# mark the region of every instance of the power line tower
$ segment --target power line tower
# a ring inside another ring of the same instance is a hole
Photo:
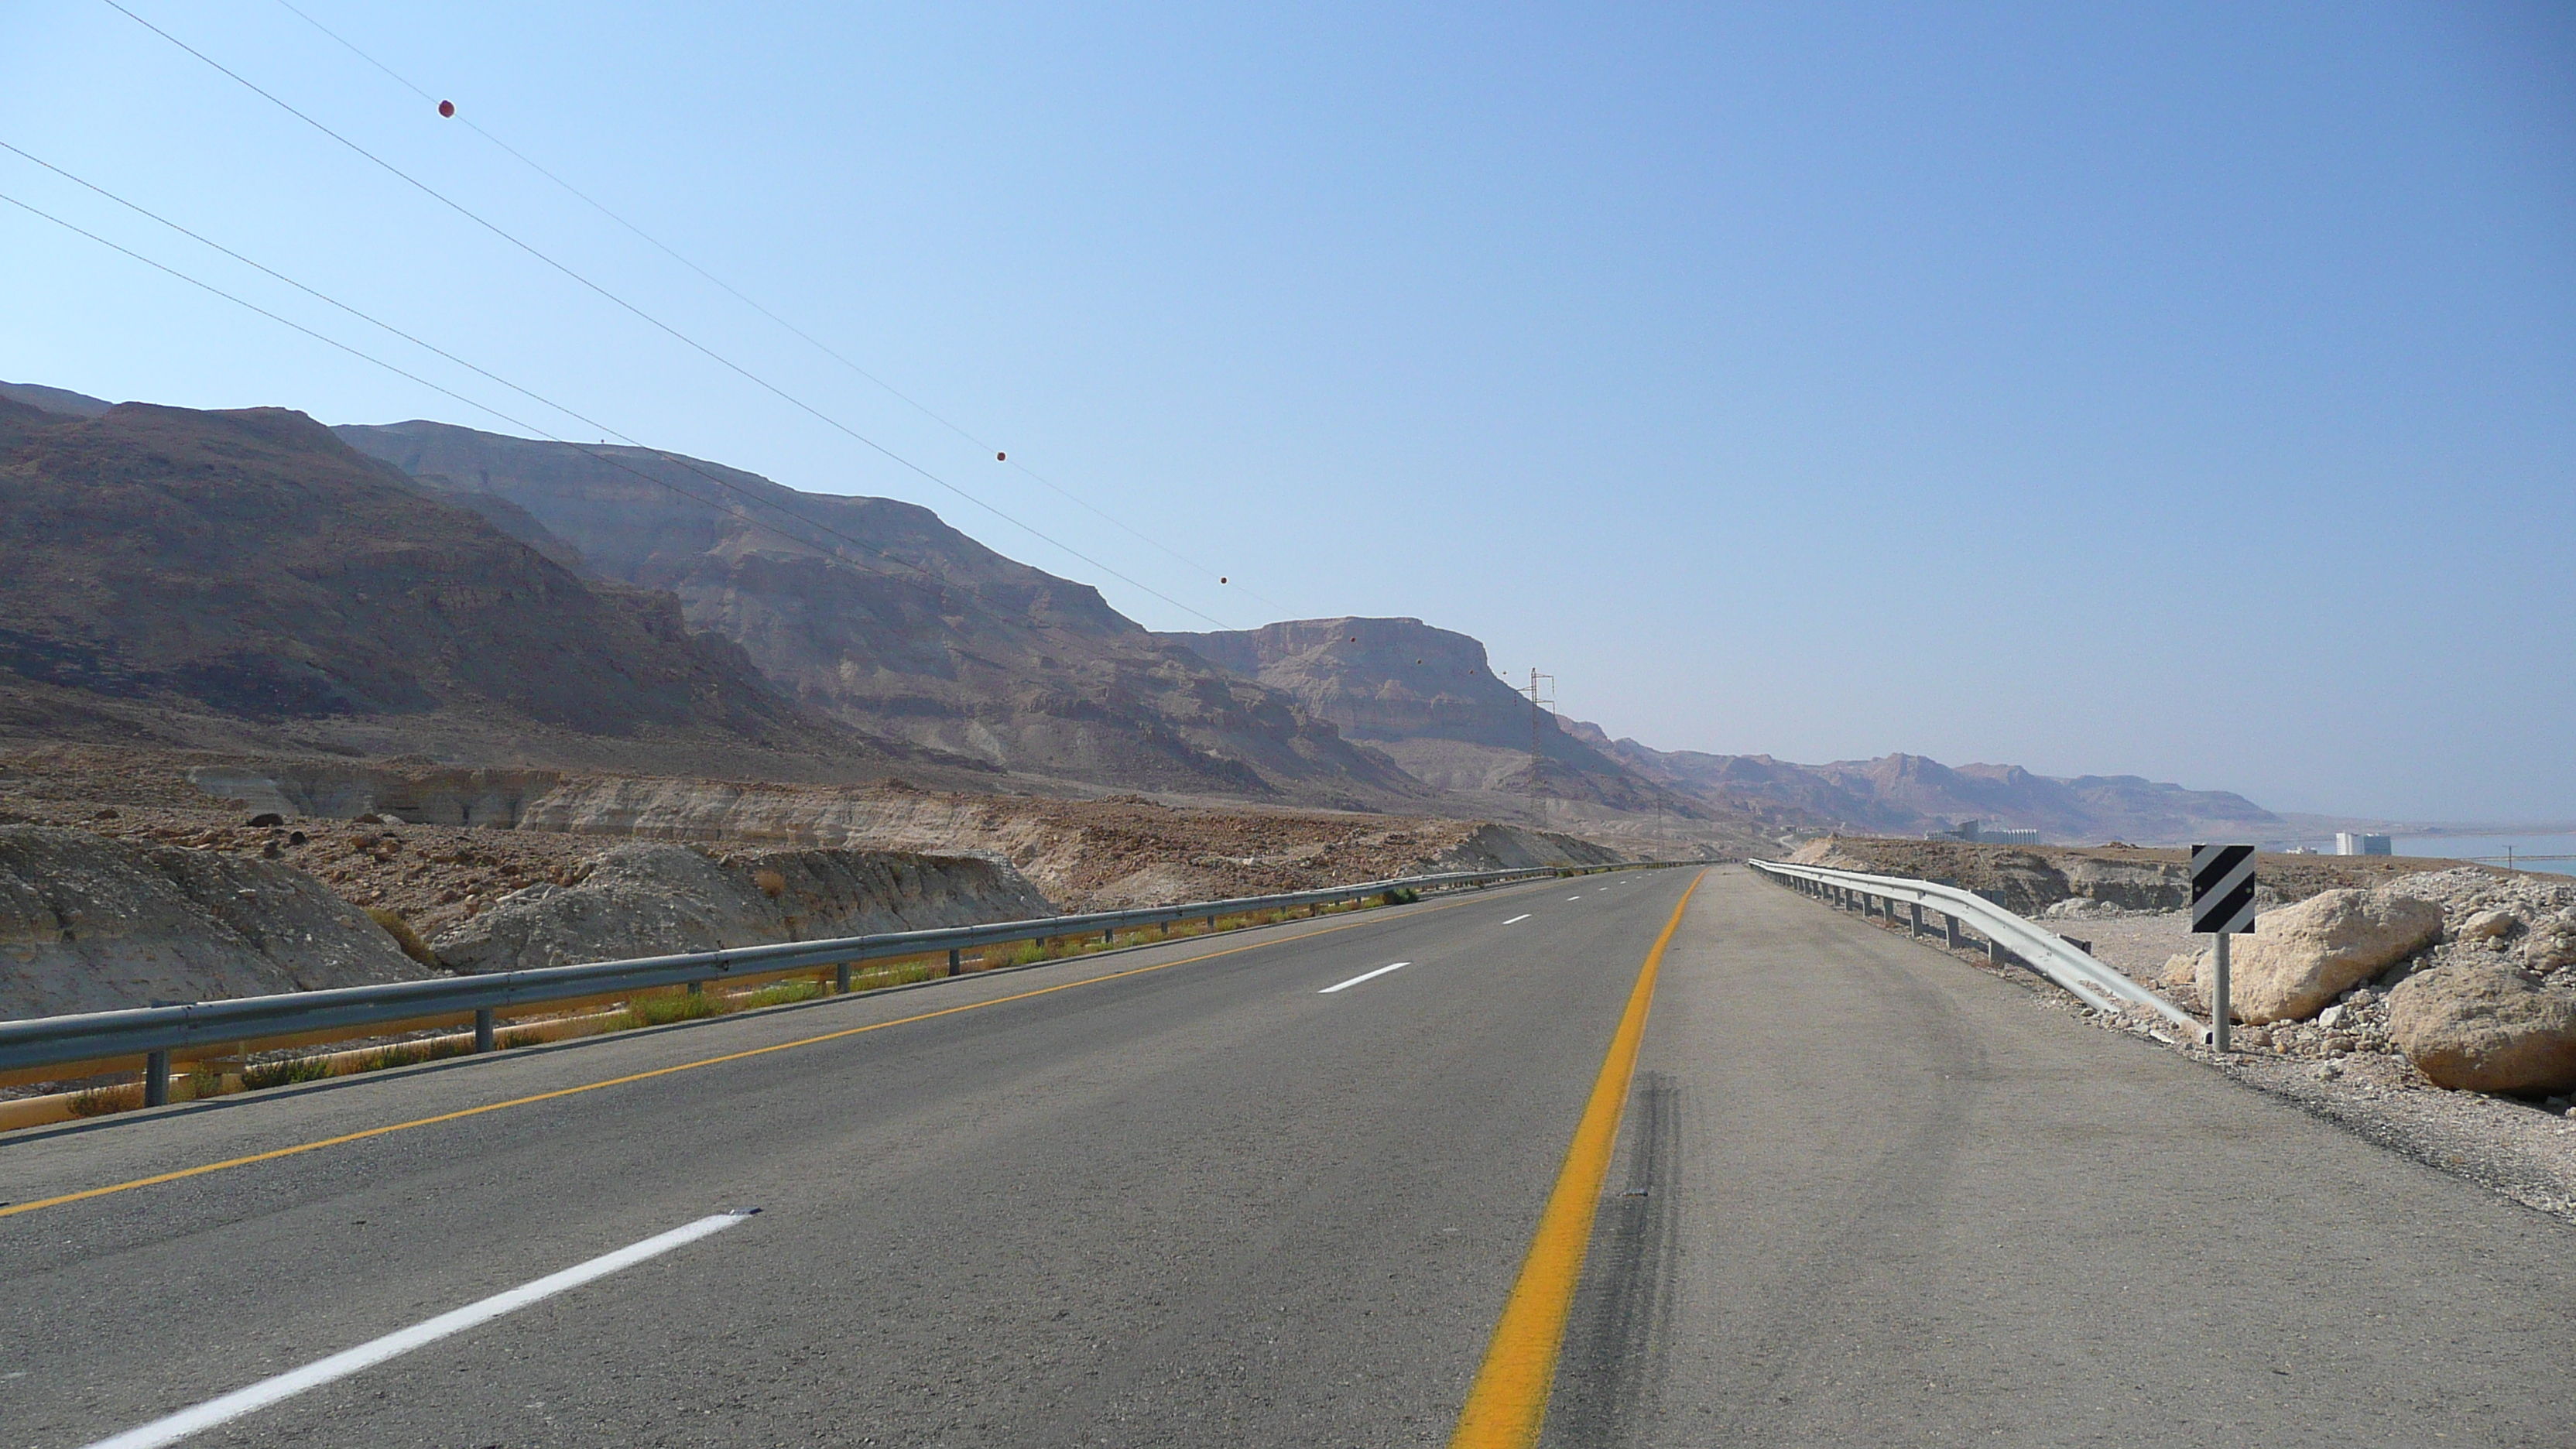
[[[1528,687],[1521,691],[1531,702],[1530,791],[1533,801],[1539,797],[1543,730],[1546,716],[1556,710],[1555,676],[1541,673],[1533,667],[1530,672]],[[1542,694],[1542,681],[1546,683]]]

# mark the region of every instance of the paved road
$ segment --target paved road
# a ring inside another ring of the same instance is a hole
[[[1554,883],[797,1009],[20,1135],[0,1145],[0,1196],[17,1203],[873,1024],[869,1030],[0,1218],[0,1446],[79,1446],[727,1208],[761,1206],[748,1222],[198,1436],[190,1444],[1413,1444],[1446,1442],[1646,951],[1690,881],[1683,872]],[[2126,1039],[2035,1010],[2022,990],[1734,872],[1713,873],[1694,899],[1668,956],[1559,1375],[1550,1444],[2569,1443],[2576,1234]]]
[[[1548,1425],[1550,1445],[2576,1445],[2576,1232],[2471,1184],[2400,1158],[2159,1048],[2035,1008],[2028,990],[1740,872],[1711,878],[1667,957],[1611,1191],[1652,1190],[1604,1205]]]

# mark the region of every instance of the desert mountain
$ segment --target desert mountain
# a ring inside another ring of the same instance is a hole
[[[15,402],[44,411],[68,416],[88,418],[104,415],[114,404],[72,391],[42,385],[0,382],[0,398]]]
[[[0,401],[0,721],[11,733],[196,743],[263,737],[342,751],[418,749],[430,737],[493,739],[526,732],[865,749],[862,743],[767,686],[732,644],[690,632],[670,596],[585,579],[467,511],[438,501],[301,414],[272,408],[213,413],[126,403],[88,416]]]
[[[1428,626],[1417,618],[1345,618],[1277,622],[1256,630],[1165,634],[1158,636],[1294,698],[1309,714],[1337,725],[1345,736],[1383,750],[1417,778],[1440,789],[1466,794],[1585,802],[1625,813],[1663,809],[1682,818],[1699,813],[1688,792],[1666,790],[1588,742],[1561,731],[1552,712],[1534,714],[1531,702],[1493,674],[1484,645],[1467,635]],[[1535,743],[1541,761],[1537,781],[1531,780],[1531,751]]]
[[[947,525],[931,510],[889,499],[803,493],[743,471],[652,450],[541,443],[428,422],[337,429],[340,437],[530,541],[612,580],[676,594],[688,623],[732,639],[770,680],[837,720],[1023,773],[1116,786],[1359,805],[1430,801],[1432,793],[1389,761],[1299,710],[1289,696],[1216,668],[1183,645],[1160,640],[1109,607],[1095,589],[1007,559]]]
[[[2134,776],[2046,777],[2017,766],[1974,764],[1953,768],[1919,755],[1894,754],[1875,760],[1803,765],[1763,756],[1656,751],[1631,739],[1612,740],[1596,725],[1576,722],[1569,729],[1632,767],[1670,785],[1736,801],[1784,824],[1903,834],[1944,831],[1965,820],[2040,831],[2051,842],[2088,843],[2119,839],[2137,843],[2174,843],[2200,838],[2274,838],[2293,833],[2285,820],[2232,792],[2191,790]]]

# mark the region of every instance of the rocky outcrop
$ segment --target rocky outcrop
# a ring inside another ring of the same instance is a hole
[[[30,1017],[418,979],[433,973],[406,957],[391,935],[312,877],[288,866],[187,848],[133,844],[76,830],[31,826],[0,827],[0,1017]]]
[[[2495,1092],[2548,1093],[2576,1089],[2576,997],[2544,989],[2528,975],[2502,962],[2467,961],[2411,976],[2389,993],[2388,1010],[2390,1032],[2411,1063],[2435,1083],[2446,1088]]]
[[[274,812],[285,818],[354,818],[371,814],[404,823],[461,826],[511,826],[517,824],[529,803],[562,783],[562,774],[549,770],[424,767],[412,770],[316,761],[258,766],[199,765],[187,770],[188,781],[214,798],[237,800],[247,812]]]
[[[1509,870],[1559,866],[1615,864],[1626,858],[1603,846],[1563,834],[1489,824],[1477,828],[1468,838],[1439,855],[1431,864],[1431,871]]]
[[[987,860],[894,852],[821,849],[717,855],[675,844],[637,842],[612,849],[588,864],[571,885],[542,884],[515,893],[433,942],[443,964],[456,971],[489,972],[1038,917],[1054,913],[1042,896],[1011,867]]]
[[[1532,795],[1549,800],[1587,802],[1626,812],[1663,810],[1675,818],[1698,818],[1703,810],[1694,792],[1661,789],[1567,730],[1553,713],[1535,717],[1531,701],[1493,674],[1484,645],[1470,636],[1429,626],[1417,618],[1338,618],[1277,622],[1255,630],[1157,635],[1294,699],[1305,712],[1384,752],[1420,781],[1446,791]],[[1532,778],[1532,748],[1542,757]]]
[[[2260,914],[2253,935],[2241,937],[2231,950],[2231,1004],[2234,1017],[2251,1024],[2307,1019],[2336,998],[2438,939],[2443,929],[2443,912],[2435,902],[2386,890],[2339,889],[2323,892],[2297,904]],[[2204,998],[2215,997],[2215,958],[2204,955],[2196,977]]]

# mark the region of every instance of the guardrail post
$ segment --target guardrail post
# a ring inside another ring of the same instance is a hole
[[[2005,964],[2009,959],[2010,954],[1999,941],[1990,936],[1987,940],[1987,951],[1990,964]]]
[[[697,996],[703,994],[703,981],[689,981],[686,986],[686,995]]]
[[[492,1007],[476,1008],[474,1024],[474,1052],[487,1053],[496,1049],[495,1014]]]
[[[836,994],[848,994],[851,989],[851,963],[843,961],[835,965],[834,989]]]
[[[1946,944],[1949,949],[1954,950],[1962,949],[1964,942],[1959,919],[1954,915],[1944,911],[1943,916]]]
[[[1919,938],[1926,934],[1923,905],[1919,902],[1914,902],[1909,904],[1911,936]]]
[[[143,1084],[144,1106],[151,1107],[166,1105],[169,1099],[170,1058],[168,1050],[148,1052]]]
[[[952,948],[948,950],[947,961],[947,975],[953,977],[959,975],[961,971],[961,951],[957,948]]]

